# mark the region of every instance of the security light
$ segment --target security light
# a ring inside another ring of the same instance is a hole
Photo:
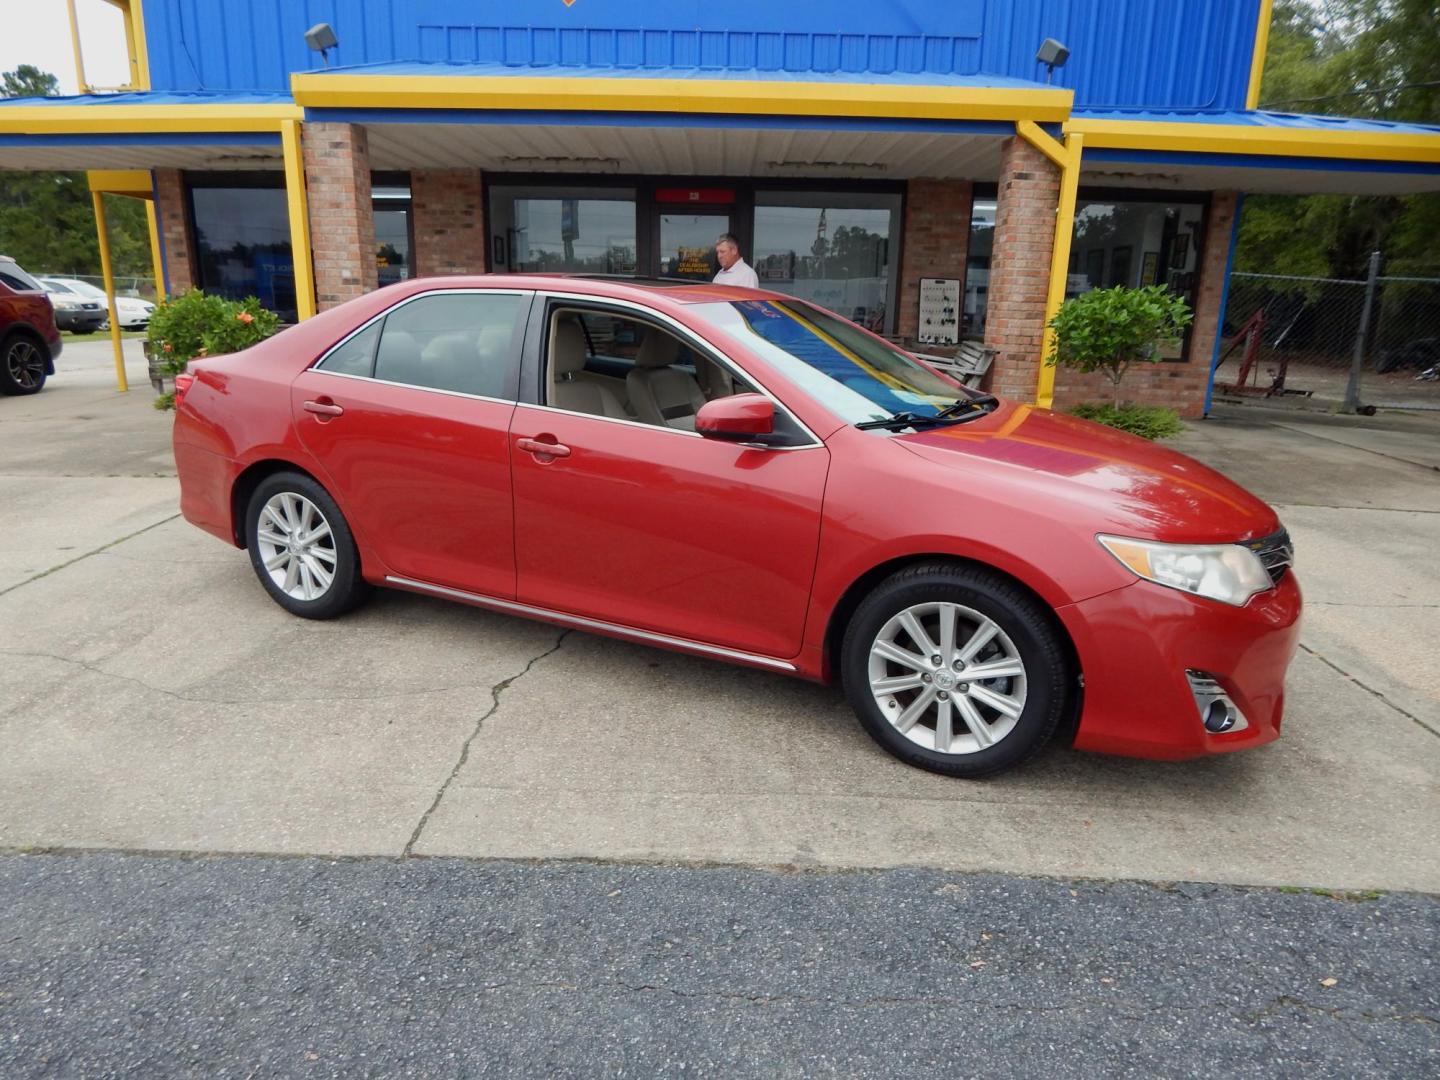
[[[329,65],[328,50],[338,45],[338,40],[332,27],[327,23],[322,22],[315,25],[305,32],[305,40],[310,49],[320,52],[327,68]]]
[[[1055,68],[1064,66],[1070,54],[1069,49],[1054,38],[1046,38],[1036,55],[1036,60],[1047,66],[1047,84],[1053,80],[1053,73]]]

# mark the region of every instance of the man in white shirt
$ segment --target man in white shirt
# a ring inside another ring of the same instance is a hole
[[[721,268],[714,278],[714,283],[753,288],[758,288],[758,278],[756,272],[741,257],[737,238],[733,234],[724,233],[717,240],[715,250]]]

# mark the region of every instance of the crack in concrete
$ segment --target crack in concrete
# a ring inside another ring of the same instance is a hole
[[[49,568],[25,580],[0,590],[1,597],[24,586],[49,576],[77,563],[168,523],[182,517],[178,512],[124,536],[118,538],[65,562]]]
[[[341,694],[325,696],[310,694],[299,697],[253,697],[227,698],[186,693],[156,686],[134,676],[107,670],[93,663],[48,652],[0,650],[0,657],[47,659],[70,665],[101,676],[134,684],[148,691],[186,703],[236,706],[305,703],[383,701],[402,698],[437,695],[455,692],[494,689],[482,684],[457,685],[373,694]]]
[[[1399,456],[1391,452],[1366,447],[1318,433],[1312,430],[1284,423],[1272,422],[1272,426],[1352,450],[1370,454],[1427,471],[1440,471],[1440,466],[1430,464]]]
[[[1299,648],[1326,665],[1359,688],[1370,694],[1388,707],[1409,719],[1428,733],[1440,739],[1440,732],[1424,720],[1397,704],[1385,695],[1385,693],[1370,686],[1348,672],[1316,650],[1301,642]]]
[[[571,631],[567,629],[561,631],[552,646],[529,660],[521,671],[509,676],[490,687],[492,704],[477,720],[474,727],[463,743],[456,763],[439,788],[431,804],[421,817],[401,853],[402,858],[413,857],[414,849],[431,817],[439,806],[449,788],[468,760],[471,746],[480,733],[484,723],[499,709],[502,692],[518,680],[528,674],[537,663],[558,651]]]

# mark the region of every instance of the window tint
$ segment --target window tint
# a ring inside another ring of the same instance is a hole
[[[517,358],[513,355],[511,344],[523,297],[515,294],[468,292],[425,296],[394,309],[385,319],[375,363],[375,378],[387,381],[489,397],[508,398],[512,395],[511,372]]]
[[[366,329],[347,340],[330,352],[319,366],[324,370],[344,374],[370,377],[372,372],[376,343],[380,337],[381,323],[377,321]]]

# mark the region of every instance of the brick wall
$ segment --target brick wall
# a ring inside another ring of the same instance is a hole
[[[919,280],[924,276],[961,279],[963,293],[973,197],[971,182],[924,178],[908,181],[903,230],[901,274],[896,332],[905,337],[918,335]]]
[[[486,268],[487,237],[483,215],[481,172],[474,169],[450,169],[411,172],[412,220],[415,247],[414,262],[417,276],[484,273]]]
[[[1235,192],[1215,192],[1207,217],[1187,361],[1132,367],[1121,384],[1121,399],[1145,405],[1166,405],[1189,417],[1201,417],[1219,320],[1228,255],[1237,199]],[[1086,375],[1062,369],[1057,371],[1055,408],[1064,408],[1087,400],[1110,401],[1112,392],[1109,381],[1099,374]]]
[[[996,393],[1024,401],[1034,401],[1037,378],[1060,179],[1059,170],[1044,155],[1017,136],[1004,140],[998,186],[995,233],[989,284],[985,342],[998,350],[989,383]]]
[[[195,263],[188,223],[187,201],[181,171],[174,169],[158,169],[153,172],[156,197],[156,207],[163,250],[168,292],[170,296],[179,296],[195,285]]]
[[[378,285],[368,146],[368,139],[362,126],[339,123],[307,123],[303,129],[302,146],[306,180],[317,305],[321,311],[375,289]]]

